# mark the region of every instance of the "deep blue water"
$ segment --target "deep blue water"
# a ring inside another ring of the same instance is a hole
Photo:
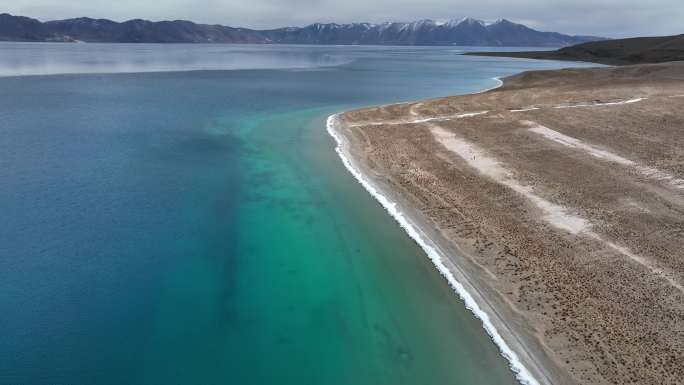
[[[422,253],[340,165],[324,126],[326,115],[353,107],[477,91],[497,84],[492,78],[530,69],[557,68],[565,63],[459,56],[457,48],[245,46],[0,44],[0,109],[0,384],[514,384],[512,374],[492,343]]]

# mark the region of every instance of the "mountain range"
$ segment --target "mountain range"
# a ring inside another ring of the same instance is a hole
[[[413,22],[361,23],[342,24],[330,23],[325,24],[317,23],[302,27],[289,27],[266,30],[258,30],[217,25],[198,24],[182,20],[154,22],[140,19],[118,22],[105,19],[79,18],[43,22],[27,17],[6,14],[0,14],[0,41],[114,42],[123,43],[244,43],[267,44],[333,44],[356,45],[450,45],[473,46],[542,46],[553,47],[566,46],[591,41],[602,40],[602,38],[590,36],[574,36],[553,32],[543,32],[503,19],[490,23],[471,18],[463,18],[442,23],[429,20],[422,20]]]

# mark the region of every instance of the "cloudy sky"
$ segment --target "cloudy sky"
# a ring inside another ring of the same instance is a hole
[[[406,21],[427,18],[439,21],[470,16],[485,20],[504,18],[523,23],[536,29],[574,34],[587,34],[615,37],[645,35],[684,34],[684,0],[448,0],[196,0],[6,0],[0,11],[46,20],[85,16],[110,19],[121,21],[133,18],[144,18],[153,20],[186,19],[198,22],[257,28],[305,25],[314,22],[335,22],[342,23],[356,21],[380,22],[387,21]]]

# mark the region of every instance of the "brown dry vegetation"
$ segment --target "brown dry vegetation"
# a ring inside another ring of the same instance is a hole
[[[676,178],[684,178],[684,63],[609,68],[530,72],[507,78],[503,87],[481,94],[446,98],[353,111],[342,115],[340,131],[350,140],[352,154],[376,180],[389,185],[483,272],[477,283],[498,298],[492,299],[523,319],[535,345],[545,353],[560,383],[597,384],[684,384],[684,293],[675,285],[684,285],[684,190],[670,181],[645,174],[637,167],[649,167]],[[522,194],[485,175],[435,139],[430,127],[437,126],[480,148],[506,168],[519,183],[530,187],[535,194],[590,222],[591,231],[571,234],[545,221],[542,212]],[[593,156],[582,149],[565,146],[530,131],[525,121],[534,122],[634,162],[631,166]],[[645,97],[636,103],[559,109],[555,106],[616,102]],[[609,244],[613,244],[644,260],[641,264]],[[458,114],[483,111],[488,113],[471,117],[454,117]],[[411,121],[441,116],[445,119],[416,123]],[[530,111],[510,112],[533,107]]]

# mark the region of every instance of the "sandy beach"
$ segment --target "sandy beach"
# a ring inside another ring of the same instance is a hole
[[[357,110],[331,117],[327,124],[346,166],[420,245],[483,325],[524,384],[681,384],[684,377],[684,141],[684,62],[648,65],[527,72],[506,78],[502,87],[479,94],[443,98]]]

